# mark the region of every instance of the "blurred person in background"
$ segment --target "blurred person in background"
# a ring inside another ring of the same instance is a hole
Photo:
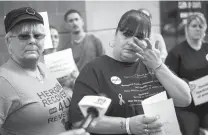
[[[75,71],[71,72],[73,73],[69,73],[71,74],[60,78],[57,78],[57,79],[62,86],[65,91],[66,89],[66,93],[67,91],[71,97],[72,96],[73,86],[77,76],[78,76],[79,72]],[[51,25],[50,26],[50,31],[51,37],[53,48],[49,48],[44,50],[43,54],[45,55],[50,54],[56,52],[57,52],[57,47],[58,49],[60,39],[59,32],[57,28]]]
[[[164,62],[167,56],[167,51],[165,42],[161,34],[159,33],[154,33],[152,32],[150,36],[150,40],[153,44],[154,45],[156,41],[159,41],[158,48],[160,50],[160,54],[163,61]],[[152,16],[151,14],[147,9],[141,8],[142,9],[138,9],[138,11],[143,13],[147,15],[150,19],[151,20],[152,20]]]
[[[87,34],[84,30],[84,22],[82,17],[79,11],[75,10],[76,9],[72,9],[68,11],[67,11],[64,17],[64,21],[65,21],[70,34],[69,35],[69,42],[65,45],[60,47],[60,50],[65,50],[63,49],[71,48],[72,50],[74,59],[79,71],[81,71],[84,66],[89,62],[102,55],[103,55],[104,51],[101,41],[98,38],[91,34]]]
[[[195,80],[205,76],[208,75],[208,44],[203,42],[206,33],[207,25],[206,19],[202,13],[194,13],[194,14],[187,17],[187,22],[185,25],[185,34],[186,40],[177,45],[173,48],[169,52],[167,57],[165,63],[171,70],[181,78],[182,78],[188,81],[187,82]],[[179,121],[183,135],[198,135],[199,133],[199,128],[202,127],[205,129],[204,131],[208,130],[208,103],[206,103],[196,106],[194,105],[193,100],[191,105],[185,108],[176,108],[176,110],[179,115]]]
[[[167,66],[163,63],[158,49],[154,48],[152,44],[149,40],[149,38],[151,31],[151,21],[148,16],[136,10],[129,10],[123,14],[118,24],[114,37],[114,41],[112,45],[113,53],[108,55],[104,55],[90,62],[83,68],[75,82],[74,90],[71,103],[70,120],[74,127],[78,127],[83,118],[77,103],[86,95],[98,95],[103,94],[112,100],[111,105],[108,109],[107,113],[99,119],[94,119],[95,124],[91,125],[87,130],[94,135],[97,134],[115,134],[122,135],[132,134],[145,135],[160,132],[163,125],[156,116],[150,117],[145,116],[142,107],[141,101],[149,97],[164,91],[166,91],[170,98],[173,98],[174,105],[177,106],[184,107],[189,105],[191,101],[190,89],[187,83],[172,73]]]
[[[11,10],[6,16],[4,22],[6,34],[5,37],[5,41],[10,57],[8,61],[0,67],[0,134],[3,135],[90,135],[83,129],[79,129],[68,131],[66,131],[68,127],[68,112],[71,98],[69,96],[63,89],[54,76],[46,69],[44,64],[39,61],[40,57],[42,54],[44,46],[45,33],[44,28],[44,22],[42,16],[32,8],[27,7]]]
[[[59,32],[57,28],[51,25],[49,26],[50,30],[50,33],[53,47],[51,48],[45,49],[43,53],[43,55],[45,55],[56,52],[59,45],[59,40],[60,40],[59,36]]]

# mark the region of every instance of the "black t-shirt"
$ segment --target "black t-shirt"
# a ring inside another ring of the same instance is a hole
[[[79,121],[83,119],[83,117],[78,106],[78,102],[86,95],[97,95],[103,92],[108,98],[112,99],[111,105],[108,110],[106,114],[108,116],[125,117],[123,118],[134,116],[138,114],[143,114],[143,110],[141,105],[141,101],[149,97],[165,90],[163,86],[159,82],[153,72],[149,71],[143,63],[139,61],[135,63],[126,63],[117,61],[108,56],[104,55],[89,63],[83,69],[77,79],[75,84],[74,89],[70,110],[70,118],[72,123]]]
[[[201,77],[208,75],[208,45],[207,43],[203,43],[201,49],[197,51],[190,47],[190,46],[187,41],[185,41],[176,46],[169,52],[165,62],[165,64],[181,78],[187,79],[188,81],[192,81]]]

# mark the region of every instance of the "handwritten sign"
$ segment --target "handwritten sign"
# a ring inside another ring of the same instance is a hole
[[[208,102],[208,75],[206,76],[205,76],[196,80],[189,82],[189,87],[190,85],[191,92],[193,99],[194,103],[196,106],[204,103]]]
[[[178,122],[176,115],[174,106],[173,101],[172,99],[167,99],[167,95],[165,91],[155,95],[148,98],[143,101],[142,102],[142,108],[143,106],[145,116],[156,116],[160,118],[158,120],[163,124],[162,129],[162,131],[157,133],[152,133],[149,135],[182,135],[180,131],[179,125]]]
[[[44,60],[47,67],[52,73],[53,74],[54,74],[56,78],[60,78],[68,75],[75,71],[79,72],[78,71],[78,70],[73,58],[72,52],[71,48],[61,51],[59,51],[54,53],[48,54],[44,56]]]
[[[48,16],[47,12],[39,12],[39,13],[43,18],[44,22],[44,26],[46,37],[45,38],[44,45],[44,49],[53,48],[51,37],[50,33],[49,24]]]

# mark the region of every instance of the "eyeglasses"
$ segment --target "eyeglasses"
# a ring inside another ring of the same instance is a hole
[[[32,35],[33,37],[33,38],[37,40],[41,40],[45,38],[46,35],[44,34],[39,34],[41,33],[37,34],[20,34],[17,36],[10,36],[13,37],[18,37],[19,40],[27,40],[31,39]]]

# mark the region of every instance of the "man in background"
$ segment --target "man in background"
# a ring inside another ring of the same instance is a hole
[[[79,71],[81,71],[84,66],[89,62],[99,56],[103,55],[104,51],[101,41],[98,38],[91,34],[87,34],[84,30],[83,25],[84,27],[84,22],[82,17],[79,11],[75,10],[76,9],[72,9],[68,11],[67,11],[64,17],[64,19],[65,21],[70,34],[69,35],[69,40],[65,46],[60,47],[60,50],[65,50],[63,49],[71,48],[72,49],[73,57],[77,66]]]

